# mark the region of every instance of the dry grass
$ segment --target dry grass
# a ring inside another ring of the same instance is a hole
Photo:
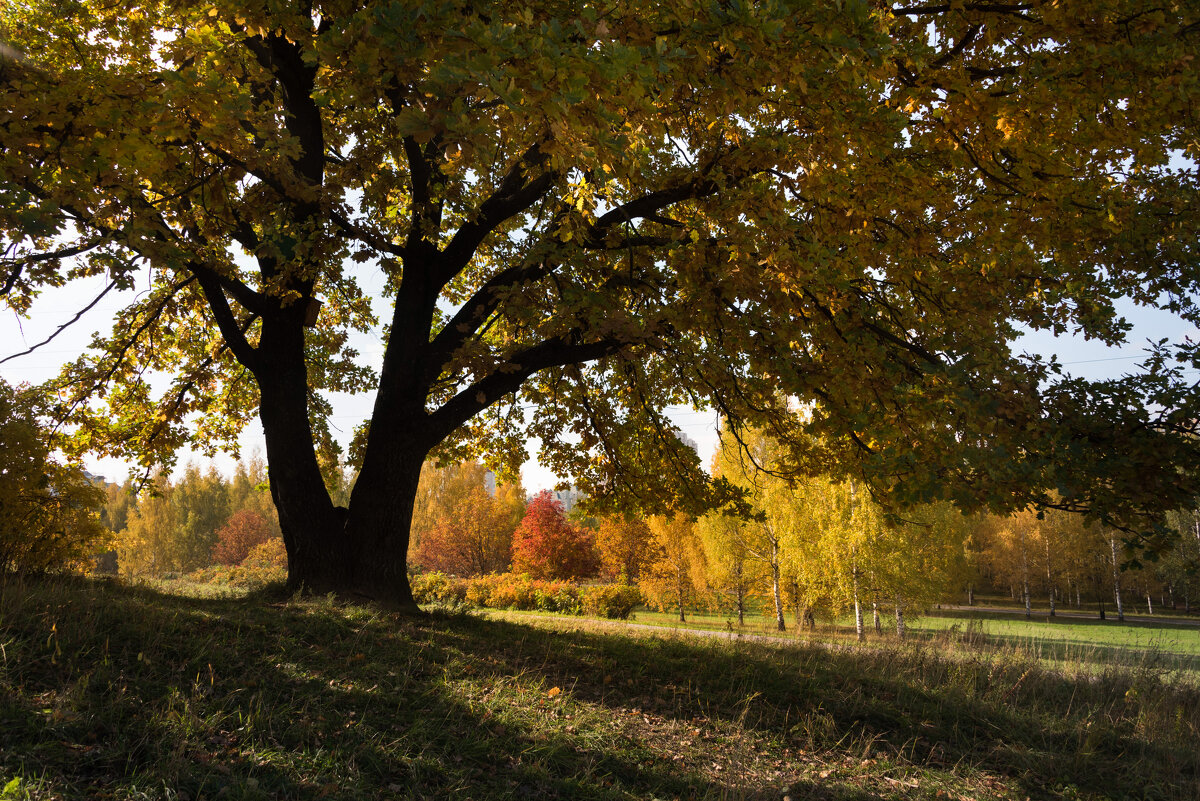
[[[183,799],[552,798],[591,799],[700,798],[714,799],[1117,798],[1193,799],[1200,796],[1200,689],[1157,670],[1113,668],[1074,678],[1016,654],[947,653],[934,643],[863,649],[632,634],[568,620],[511,621],[440,613],[412,621],[358,606],[257,597],[200,599],[117,585],[69,582],[6,588],[0,597],[0,788],[11,798]]]

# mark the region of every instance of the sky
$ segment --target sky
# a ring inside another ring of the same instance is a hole
[[[1014,350],[1057,355],[1070,373],[1089,379],[1113,377],[1133,371],[1143,354],[1146,340],[1167,337],[1175,342],[1198,335],[1195,329],[1172,315],[1127,305],[1119,309],[1134,326],[1126,345],[1117,349],[1076,337],[1056,338],[1044,332],[1031,333],[1014,344]],[[112,293],[47,345],[25,355],[0,362],[0,377],[13,384],[24,382],[39,383],[54,377],[64,363],[81,354],[95,332],[107,333],[114,315],[133,295]],[[29,319],[19,319],[11,310],[0,311],[0,360],[21,352],[52,334],[99,294],[106,284],[101,276],[45,291],[34,303]],[[695,442],[703,464],[710,464],[718,442],[716,413],[672,406],[668,414],[686,436]],[[335,437],[346,446],[355,426],[370,414],[374,394],[366,393],[355,395],[334,394],[331,424]],[[528,492],[554,487],[561,480],[531,458],[522,468],[523,485]],[[131,465],[113,458],[85,458],[85,469],[119,482],[128,474]],[[377,363],[384,346],[377,332],[358,336],[352,343],[359,349],[364,363]],[[265,449],[260,426],[255,420],[240,438],[244,457]],[[363,275],[364,290],[378,292],[381,276]],[[235,461],[227,455],[213,461],[222,472],[230,473]],[[183,454],[179,461],[179,471],[192,459],[205,466],[209,461],[202,456]],[[529,453],[536,454],[536,440],[527,444]],[[385,309],[380,301],[375,311]]]

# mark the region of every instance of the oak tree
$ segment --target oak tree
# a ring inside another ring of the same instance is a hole
[[[185,443],[216,450],[258,414],[293,585],[411,605],[405,558],[421,465],[430,453],[480,453],[516,469],[527,433],[542,440],[541,462],[597,497],[641,497],[648,506],[701,506],[716,500],[696,459],[662,415],[666,404],[689,403],[767,428],[786,450],[790,469],[854,473],[901,502],[947,496],[965,506],[1051,500],[1106,516],[1179,504],[1194,494],[1196,391],[1178,365],[1196,362],[1198,343],[1155,343],[1142,373],[1091,385],[1008,347],[1022,328],[1079,333],[1117,344],[1125,334],[1116,299],[1164,308],[1195,322],[1197,196],[1197,8],[1179,0],[1092,0],[925,4],[854,0],[840,3],[406,2],[327,0],[27,0],[0,8],[0,295],[23,313],[41,288],[100,274],[119,291],[144,274],[151,283],[56,383],[61,417],[74,425],[62,447],[165,463]],[[320,468],[331,465],[327,391],[374,391],[374,411],[355,445],[361,468],[347,506],[334,505]],[[360,280],[380,270],[386,282],[385,350],[377,370],[360,362],[348,334],[377,324]],[[797,422],[785,398],[819,401],[811,418]]]

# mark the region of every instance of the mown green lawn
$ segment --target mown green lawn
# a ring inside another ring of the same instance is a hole
[[[921,639],[976,639],[993,647],[1015,649],[1055,663],[1157,667],[1200,672],[1200,625],[1156,624],[1135,621],[1125,624],[1114,621],[1066,617],[1025,619],[1023,614],[1005,612],[934,610],[919,616],[911,614],[905,620],[909,637]],[[832,621],[822,621],[815,631],[796,630],[793,619],[787,618],[787,632],[779,633],[773,620],[757,615],[747,617],[745,626],[739,626],[731,615],[688,613],[686,623],[678,622],[678,613],[666,613],[643,609],[636,612],[633,623],[666,627],[722,631],[727,633],[846,642],[853,641],[853,618],[844,615]],[[894,639],[894,619],[883,616],[883,640]],[[878,641],[869,613],[866,618],[868,643]]]

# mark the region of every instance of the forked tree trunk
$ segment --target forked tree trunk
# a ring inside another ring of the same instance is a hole
[[[427,451],[423,444],[403,436],[393,421],[381,422],[376,414],[365,461],[354,488],[349,509],[334,506],[322,478],[313,445],[314,439],[307,408],[307,377],[303,359],[303,331],[298,326],[264,325],[261,344],[267,363],[257,376],[261,394],[260,414],[266,442],[270,484],[288,557],[288,590],[366,600],[394,609],[416,611],[407,575],[407,552],[411,519],[421,466]]]

